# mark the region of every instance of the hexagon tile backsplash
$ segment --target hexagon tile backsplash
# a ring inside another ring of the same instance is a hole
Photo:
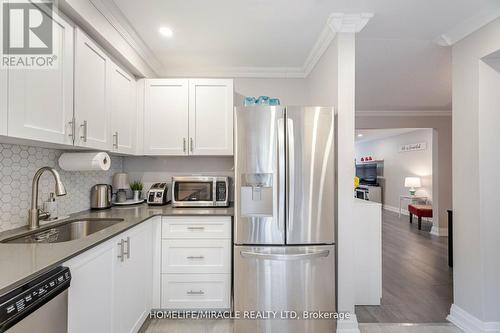
[[[67,195],[56,198],[59,216],[90,209],[90,190],[93,185],[99,183],[106,183],[111,184],[112,174],[123,171],[123,158],[112,156],[111,170],[107,171],[73,172],[63,171],[58,167],[58,158],[64,152],[59,150],[8,144],[0,144],[0,231],[16,228],[27,224],[28,209],[31,203],[31,189],[33,176],[40,167],[47,166],[53,167],[58,170],[67,191]],[[40,205],[49,198],[50,193],[54,191],[54,180],[50,175],[45,174],[40,178],[39,195],[39,201]]]

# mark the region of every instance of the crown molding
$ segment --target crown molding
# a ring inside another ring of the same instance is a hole
[[[484,9],[479,13],[473,17],[460,23],[447,32],[443,34],[436,37],[433,41],[437,44],[441,46],[451,46],[473,33],[494,20],[500,17],[500,4],[495,4],[495,7],[491,8]]]
[[[341,13],[334,13],[329,17],[328,24],[333,31],[337,33],[357,33],[361,31],[365,27],[368,22],[374,15],[373,13],[355,13],[351,14]]]
[[[327,21],[319,36],[309,54],[302,68],[301,68],[304,78],[308,76],[314,68],[332,41],[335,37],[336,33],[331,29],[330,22],[333,16],[330,16]]]
[[[140,57],[153,71],[157,75],[164,71],[163,66],[154,54],[145,43],[138,35],[120,10],[113,1],[89,0],[92,5],[98,10],[111,25]]]
[[[410,110],[406,111],[398,110],[359,110],[361,111],[356,111],[355,116],[360,117],[452,117],[452,110]]]
[[[175,70],[167,71],[164,73],[166,77],[213,77],[244,78],[305,78],[302,67],[219,67],[207,70],[199,70],[176,68]]]

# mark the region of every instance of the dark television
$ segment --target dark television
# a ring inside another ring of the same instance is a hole
[[[356,165],[356,176],[360,179],[360,183],[367,184],[376,184],[377,182],[377,164],[375,163],[370,163],[368,164],[362,164]]]

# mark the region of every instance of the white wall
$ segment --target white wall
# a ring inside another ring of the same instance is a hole
[[[338,43],[334,40],[329,46],[320,59],[314,68],[306,79],[307,90],[309,103],[310,105],[327,106],[337,106],[338,98],[338,76],[339,72],[338,65]]]
[[[377,140],[356,143],[356,148],[355,152],[356,160],[360,161],[362,157],[371,156],[378,160],[384,159],[383,178],[383,187],[384,205],[394,209],[399,207],[399,203],[400,195],[407,194],[409,189],[404,187],[404,181],[406,176],[416,176],[421,177],[422,187],[417,189],[417,195],[423,195],[428,197],[432,202],[432,129],[420,129],[414,131]],[[426,149],[417,151],[399,152],[401,145],[426,142]]]
[[[453,45],[453,196],[454,218],[454,301],[449,318],[456,324],[472,327],[466,331],[486,332],[486,326],[490,328],[489,332],[500,332],[500,243],[498,239],[500,228],[498,221],[498,192],[494,180],[500,160],[498,149],[500,145],[499,114],[500,102],[497,95],[500,90],[500,79],[497,73],[483,61],[484,57],[500,50],[500,18]]]

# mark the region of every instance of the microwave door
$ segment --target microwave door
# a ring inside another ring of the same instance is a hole
[[[254,107],[235,108],[235,227],[234,240],[235,244],[266,244],[281,245],[285,243],[285,186],[284,182],[285,156],[284,108],[279,106],[255,106]]]
[[[286,132],[287,166],[286,178],[287,190],[287,214],[286,243],[291,245],[310,244],[333,244],[335,235],[335,211],[334,188],[335,180],[334,157],[334,113],[332,108],[316,107],[287,107]]]

